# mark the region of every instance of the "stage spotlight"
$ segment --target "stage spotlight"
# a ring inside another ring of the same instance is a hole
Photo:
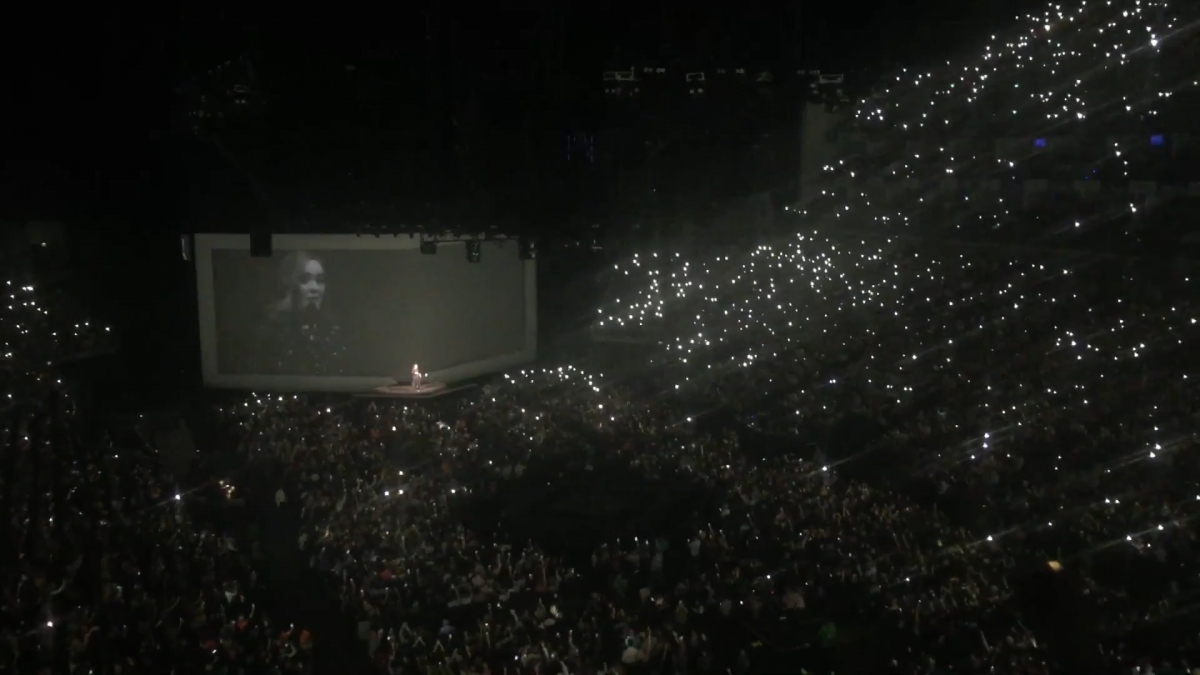
[[[481,254],[481,246],[479,241],[475,240],[466,242],[466,251],[467,261],[470,263],[476,263],[480,262]]]
[[[421,254],[430,255],[437,253],[437,245],[435,241],[422,241],[420,244],[420,250]]]
[[[534,240],[523,237],[519,238],[519,260],[536,260],[537,256],[536,242]]]

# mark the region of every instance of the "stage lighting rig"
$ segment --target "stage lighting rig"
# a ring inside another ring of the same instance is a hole
[[[481,243],[477,240],[468,240],[465,245],[467,261],[470,263],[479,263],[481,258]]]
[[[625,71],[607,71],[603,73],[603,78],[605,85],[605,93],[617,97],[637,94],[641,91],[638,85],[639,79],[635,68]]]

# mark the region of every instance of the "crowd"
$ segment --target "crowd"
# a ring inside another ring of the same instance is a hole
[[[966,56],[900,70],[883,79],[878,91],[837,123],[838,151],[823,159],[823,170],[798,208],[790,210],[790,223],[799,228],[818,219],[840,229],[943,240],[950,239],[1051,247],[1066,246],[1160,254],[1193,231],[1200,178],[1193,110],[1200,99],[1200,82],[1195,75],[1200,9],[1194,2],[1135,1],[1050,3],[1016,17],[1014,24],[963,47]]]
[[[57,369],[63,363],[114,349],[112,329],[85,321],[69,293],[11,284],[10,305],[0,315],[9,385],[0,464],[0,542],[0,633],[0,671],[18,673],[190,673],[303,672],[308,655],[302,632],[272,624],[256,600],[259,592],[257,576],[233,540],[196,521],[191,512],[197,492],[181,492],[180,480],[163,469],[159,452],[135,433],[113,436],[105,425],[89,418],[78,409],[75,384]]]
[[[749,672],[779,668],[865,672],[1040,672],[1144,666],[1160,672],[1200,667],[1195,515],[1200,512],[1195,453],[1200,431],[1195,274],[1189,263],[954,244],[818,233],[876,198],[867,191],[841,191],[810,209],[799,235],[699,261],[674,253],[644,254],[614,268],[627,287],[599,310],[596,329],[649,336],[658,343],[654,359],[604,379],[572,366],[515,372],[466,394],[421,404],[258,393],[219,408],[222,423],[245,459],[279,468],[274,504],[301,517],[295,548],[334,596],[381,673]],[[117,439],[79,414],[58,365],[111,347],[111,330],[82,321],[63,295],[9,282],[9,306],[0,309],[7,408],[1,471],[0,671],[56,673],[309,672],[320,637],[266,616],[260,572],[235,540],[204,515],[204,494],[228,500],[249,487],[232,480],[194,491],[166,470],[153,444],[135,436]],[[1113,72],[1195,28],[1162,2],[1059,9],[1035,21],[1033,33],[993,42],[979,65],[916,78],[916,93],[895,92],[860,120],[899,135],[934,114],[948,126],[1018,124],[961,108],[1012,85],[1012,62],[1053,64],[1052,74]],[[518,508],[479,517],[508,495],[569,482],[602,497],[617,475],[694,486],[713,499],[672,515],[679,522],[640,521],[619,529],[580,526],[587,551],[535,535]],[[1064,222],[1062,213],[1015,215],[995,200],[968,209],[931,208],[921,190],[865,208],[871,223],[1020,224],[1020,237],[1041,236],[1028,223]],[[888,171],[912,182],[981,166],[907,147],[884,164],[837,164],[829,173],[858,180]],[[1117,78],[1077,84],[1024,102],[1012,116],[1089,119]],[[1156,72],[1164,90],[1125,105],[1145,120],[1185,83],[1165,60]],[[1094,209],[1080,230],[1121,229]]]
[[[637,255],[612,270],[623,287],[597,312],[596,331],[657,343],[656,355],[603,381],[572,367],[514,373],[459,400],[433,405],[317,402],[300,397],[258,395],[222,410],[248,457],[264,457],[284,467],[277,499],[303,516],[297,548],[323,576],[380,669],[392,672],[747,672],[780,667],[863,672],[1058,672],[1146,666],[1168,671],[1198,666],[1193,517],[1200,509],[1194,454],[1197,438],[1195,281],[1190,263],[1048,250],[1067,234],[1111,243],[1150,227],[1129,217],[1145,204],[1105,201],[1074,220],[1054,201],[1011,209],[1004,191],[986,200],[945,187],[946,176],[995,181],[995,167],[946,136],[1030,135],[1070,117],[1072,134],[1139,132],[1189,86],[1179,45],[1197,24],[1163,2],[1053,8],[989,44],[977,62],[901,77],[901,85],[862,105],[857,124],[901,149],[861,154],[827,168],[833,188],[801,214],[797,233],[746,252],[720,252],[704,260],[672,251]],[[587,555],[529,533],[514,508],[485,528],[471,512],[513,491],[561,482],[604,495],[614,461],[653,481],[670,475],[716,495],[669,527],[633,524],[618,533],[597,526]],[[1113,84],[1145,77],[1133,63],[1157,53],[1153,81],[1162,91],[1111,107]],[[1130,179],[1131,149],[1120,145],[1083,162],[1092,175]],[[1045,153],[1020,151],[999,159],[1019,179]],[[980,222],[985,233],[971,244],[929,243],[944,225],[960,238]],[[1028,73],[1029,85],[1054,94],[1013,99]],[[886,199],[870,182],[885,173]]]
[[[116,348],[116,337],[109,326],[94,325],[85,319],[70,289],[62,287],[36,288],[27,282],[8,280],[2,287],[7,303],[0,306],[0,334],[3,340],[3,348],[0,352],[0,399],[5,402],[4,407],[17,403],[20,399],[40,398],[55,390],[61,383],[60,378],[51,376],[57,366],[65,362],[92,355],[112,353]]]
[[[605,383],[573,367],[521,372],[445,404],[333,403],[298,396],[254,395],[221,411],[245,455],[283,465],[276,502],[299,509],[303,523],[296,548],[326,579],[378,667],[393,672],[593,671],[651,669],[748,672],[768,654],[799,646],[795,658],[810,665],[855,657],[859,666],[903,671],[1052,669],[1065,634],[1044,626],[1022,589],[1039,569],[1081,585],[1076,593],[1108,664],[1154,657],[1160,668],[1195,661],[1193,518],[1200,495],[1195,479],[1197,322],[1189,273],[1111,258],[1059,256],[998,261],[995,251],[938,252],[806,236],[705,265],[653,255],[627,265],[635,292],[609,308],[605,324],[656,322],[679,338],[665,343],[654,367],[622,383]],[[305,631],[272,625],[260,603],[258,574],[233,540],[196,517],[195,497],[162,469],[155,450],[131,437],[117,442],[78,420],[67,388],[10,406],[0,490],[5,513],[4,662],[18,672],[303,671],[313,644]],[[603,532],[588,555],[514,534],[514,522],[476,529],[468,512],[514,483],[594,475],[598,488],[614,460],[648,477],[679,476],[718,495],[716,510],[695,509],[677,529]],[[877,432],[851,448],[838,437],[847,420]],[[737,413],[719,429],[705,422],[723,409]],[[842,654],[868,639],[871,653]],[[858,470],[885,465],[883,476]]]
[[[448,408],[395,405],[317,407],[301,398],[260,396],[226,411],[250,453],[268,453],[290,467],[283,493],[300,504],[306,524],[297,544],[327,576],[373,657],[391,671],[599,671],[624,665],[745,671],[759,654],[787,643],[825,645],[870,638],[875,667],[911,671],[1054,668],[1053,648],[1066,639],[1041,625],[1020,589],[1039,569],[1083,585],[1076,600],[1088,606],[1104,660],[1112,665],[1150,656],[1174,665],[1196,659],[1191,517],[1200,506],[1191,453],[1197,441],[1194,340],[1200,331],[1189,298],[1190,278],[1145,274],[1116,259],[995,261],[995,253],[929,257],[901,249],[805,239],[801,244],[759,248],[738,264],[690,265],[670,255],[632,266],[653,283],[617,306],[626,322],[643,314],[677,329],[687,320],[695,331],[666,348],[652,385],[606,386],[572,368],[516,374]],[[723,495],[718,513],[695,513],[686,536],[626,532],[581,561],[511,536],[505,527],[473,532],[461,512],[474,496],[550,465],[558,474],[593,471],[601,455],[619,458],[649,476],[683,474]],[[834,430],[847,419],[873,424],[880,432],[861,448],[840,448]],[[703,424],[707,410],[737,408],[742,424],[717,433]],[[746,443],[762,437],[790,439],[790,451],[766,455]],[[889,466],[885,477],[859,478],[856,466]]]

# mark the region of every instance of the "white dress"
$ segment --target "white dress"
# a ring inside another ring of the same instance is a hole
[[[422,375],[415,366],[412,371],[412,386],[419,389],[421,385]]]

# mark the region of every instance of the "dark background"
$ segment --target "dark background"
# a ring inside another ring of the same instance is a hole
[[[525,345],[524,263],[518,259],[515,243],[483,245],[479,263],[467,263],[462,246],[443,246],[437,255],[422,255],[417,249],[360,251],[310,249],[325,266],[327,285],[321,313],[340,326],[345,349],[344,376],[406,377],[415,362],[426,372],[522,351]],[[212,254],[219,372],[227,374],[255,374],[236,370],[249,350],[257,349],[268,305],[279,298],[277,280],[279,265],[287,251],[275,249],[273,258],[252,258],[246,250],[215,249]],[[315,373],[291,372],[278,374],[303,376]]]

